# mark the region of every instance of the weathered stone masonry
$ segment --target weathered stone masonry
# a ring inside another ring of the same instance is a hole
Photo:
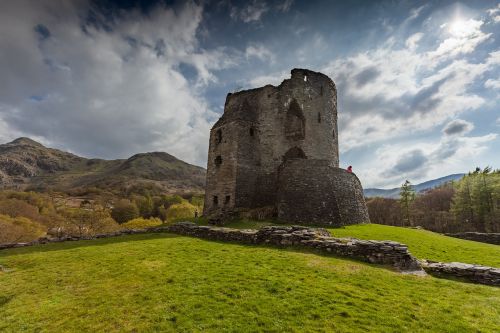
[[[339,162],[337,119],[337,98],[335,85],[331,79],[323,74],[303,69],[293,69],[289,78],[276,87],[271,85],[260,88],[228,94],[223,115],[212,128],[210,136],[204,215],[216,220],[254,210],[273,212],[274,216],[283,221],[332,225],[341,225],[365,222],[369,220],[360,182],[356,176],[338,168]]]
[[[444,234],[451,237],[452,237],[469,240],[480,242],[493,244],[498,245],[500,245],[500,233],[490,233],[468,232],[463,232],[461,233],[455,233],[449,234],[451,233]]]
[[[170,227],[170,231],[179,234],[221,241],[232,241],[250,244],[268,244],[278,246],[294,246],[315,249],[323,253],[349,257],[372,263],[390,265],[403,271],[412,271],[421,269],[417,260],[409,253],[406,245],[391,241],[377,241],[346,238],[333,238],[327,230],[320,228],[311,228],[300,226],[272,226],[264,227],[258,230],[250,229],[245,230],[208,226],[201,226],[188,222],[181,222]]]

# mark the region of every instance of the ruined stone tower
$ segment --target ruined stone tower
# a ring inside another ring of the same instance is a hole
[[[368,215],[360,182],[355,175],[339,168],[336,87],[327,75],[303,69],[293,69],[289,78],[276,87],[271,85],[227,95],[223,116],[211,128],[208,159],[204,215],[212,219],[219,220],[232,216],[245,215],[261,217],[276,217],[280,220],[308,224],[345,225],[368,221]]]

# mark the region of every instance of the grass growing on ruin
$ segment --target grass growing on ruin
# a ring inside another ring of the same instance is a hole
[[[336,237],[352,237],[364,239],[383,240],[394,240],[408,245],[411,253],[418,258],[447,262],[459,262],[481,264],[496,267],[500,267],[500,246],[455,238],[446,236],[429,231],[374,224],[358,225],[348,226],[344,228],[329,229],[332,234]]]
[[[214,242],[165,234],[146,234],[88,241],[71,242],[0,251],[0,264],[4,267],[0,274],[0,331],[11,332],[220,332],[295,332],[299,331],[382,332],[494,332],[500,316],[500,292],[498,288],[434,278],[404,275],[382,267],[292,250]]]
[[[484,265],[495,267],[500,267],[500,246],[472,241],[464,240],[451,237],[425,230],[414,229],[382,225],[374,224],[364,224],[360,225],[354,225],[341,228],[328,228],[332,235],[336,237],[350,237],[363,239],[380,240],[391,240],[407,244],[410,252],[416,257],[420,259],[426,259],[445,262],[459,262]],[[277,224],[276,222],[268,221],[236,220],[227,224],[228,227],[237,228],[252,228],[257,229],[263,226]],[[204,223],[202,220],[197,222]]]

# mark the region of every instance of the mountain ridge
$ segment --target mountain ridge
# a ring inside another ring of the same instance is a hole
[[[452,174],[438,178],[430,180],[414,185],[413,184],[413,189],[418,193],[434,188],[448,182],[457,180],[462,178],[466,174],[462,173]],[[365,197],[376,197],[391,198],[395,199],[399,198],[400,187],[388,189],[370,188],[364,189],[364,193]]]
[[[181,192],[201,192],[204,188],[206,170],[203,168],[189,164],[165,152],[156,152],[138,153],[126,159],[120,159],[110,160],[94,158],[84,158],[71,153],[56,149],[46,147],[40,143],[29,138],[22,137],[5,144],[0,144],[0,189],[36,190],[40,191],[53,190],[66,192],[78,189],[100,188],[104,190],[121,191],[126,191],[132,187],[139,186],[156,189],[160,192],[176,193]]]

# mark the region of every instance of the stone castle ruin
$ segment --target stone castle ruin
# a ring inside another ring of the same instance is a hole
[[[355,175],[339,167],[338,131],[337,126],[337,100],[335,84],[329,77],[323,74],[303,69],[292,69],[290,79],[285,80],[277,87],[270,85],[227,95],[223,116],[211,128],[208,159],[204,215],[214,221],[222,221],[230,217],[247,216],[278,219],[285,222],[339,226],[369,221],[361,184]]]

